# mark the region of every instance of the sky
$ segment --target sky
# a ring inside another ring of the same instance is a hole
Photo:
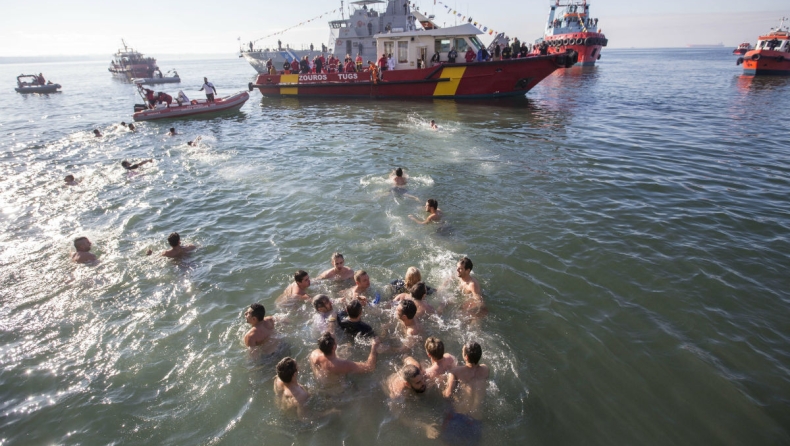
[[[86,0],[36,0],[34,13],[29,7],[21,8],[10,0],[0,0],[3,12],[0,16],[0,57],[40,56],[107,55],[108,61],[121,45],[121,39],[139,51],[155,57],[160,54],[216,54],[237,52],[240,42],[248,42],[325,14],[321,18],[297,27],[283,35],[259,41],[263,45],[275,45],[278,38],[296,48],[330,42],[329,20],[339,19],[340,0],[301,0],[292,3],[268,0],[226,0],[221,2],[202,0],[180,0],[127,2]],[[694,0],[664,0],[652,2],[627,0],[590,0],[591,16],[599,18],[599,26],[608,39],[610,48],[684,47],[689,44],[722,44],[733,47],[744,41],[755,42],[758,36],[777,26],[781,17],[790,17],[790,0]],[[457,23],[439,1],[491,28],[530,42],[542,35],[551,0],[490,0],[478,2],[443,0],[413,0],[422,13],[435,14],[437,24],[449,26]]]

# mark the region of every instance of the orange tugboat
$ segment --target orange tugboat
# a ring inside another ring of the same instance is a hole
[[[540,52],[539,48],[544,44],[548,45],[547,54],[564,53],[568,50],[574,50],[578,55],[577,65],[589,66],[594,64],[601,56],[601,48],[607,46],[608,41],[598,27],[598,19],[589,17],[589,5],[586,0],[578,1],[571,0],[566,3],[561,3],[560,0],[556,0],[555,4],[551,6],[542,43],[538,40],[535,46],[535,51]]]
[[[790,31],[784,23],[784,21],[789,19],[783,17],[778,27],[766,35],[760,36],[754,49],[749,51],[737,60],[737,65],[743,64],[744,74],[748,76],[767,75],[790,75]]]

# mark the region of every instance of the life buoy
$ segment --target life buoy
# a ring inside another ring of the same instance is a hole
[[[756,61],[760,60],[760,54],[754,54],[751,56],[751,60]]]
[[[593,38],[589,37],[587,37],[584,42],[585,45],[588,46],[592,46],[593,44]]]
[[[361,27],[364,26],[364,22],[360,20],[360,21],[357,22],[357,27]]]

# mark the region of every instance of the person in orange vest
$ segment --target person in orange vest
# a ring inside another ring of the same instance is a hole
[[[378,70],[376,66],[372,61],[368,61],[369,67],[370,76],[371,80],[374,84],[377,83],[378,79]]]

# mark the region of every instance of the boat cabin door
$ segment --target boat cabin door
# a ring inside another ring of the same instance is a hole
[[[428,53],[428,49],[427,46],[422,46],[418,47],[418,59],[422,62],[418,65],[425,69],[426,65],[426,61],[430,59],[427,57]]]

